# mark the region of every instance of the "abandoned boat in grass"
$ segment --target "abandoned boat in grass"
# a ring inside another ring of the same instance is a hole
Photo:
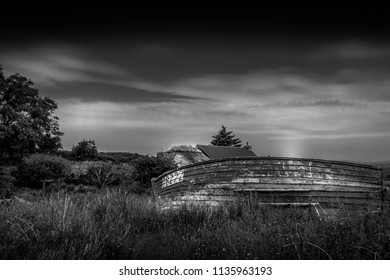
[[[351,207],[355,206],[361,209],[376,209],[381,206],[384,200],[383,170],[375,166],[348,162],[316,159],[280,157],[267,157],[248,156],[240,157],[218,158],[186,165],[165,173],[156,178],[152,179],[153,190],[156,196],[163,206],[170,208],[185,204],[219,205],[226,202],[231,202],[243,197],[254,197],[259,203],[275,205],[298,205],[303,206],[318,205],[324,208],[332,209],[344,206]]]

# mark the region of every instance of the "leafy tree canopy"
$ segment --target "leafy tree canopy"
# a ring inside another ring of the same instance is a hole
[[[58,117],[52,114],[57,109],[57,105],[55,101],[47,97],[43,97],[39,96],[38,90],[32,87],[34,83],[18,73],[5,78],[0,65],[0,158],[4,161],[20,161],[25,155],[39,152],[43,153],[54,152],[61,148],[61,136],[64,134],[59,130]]]
[[[75,146],[73,146],[71,154],[74,159],[83,161],[84,160],[91,160],[95,159],[98,155],[98,151],[94,140],[82,140]]]
[[[217,146],[231,146],[240,147],[242,146],[241,142],[242,142],[239,138],[235,138],[235,135],[231,134],[234,133],[231,131],[227,131],[225,126],[222,125],[222,128],[216,135],[212,136],[213,140],[211,142],[212,145]]]

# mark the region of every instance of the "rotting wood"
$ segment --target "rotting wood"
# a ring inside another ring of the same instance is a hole
[[[235,165],[247,166],[254,165],[267,165],[292,166],[299,166],[318,167],[329,168],[333,169],[358,170],[364,168],[374,170],[378,170],[382,169],[376,166],[360,164],[352,163],[331,161],[321,160],[311,160],[309,159],[305,160],[285,159],[275,158],[271,159],[265,158],[251,158],[249,161],[248,158],[235,158],[233,159],[228,159],[212,160],[205,162],[193,164],[183,167],[189,170],[198,169],[203,169],[215,167]]]
[[[233,201],[242,196],[254,196],[258,201],[266,203],[320,203],[324,205],[370,205],[375,207],[381,203],[383,195],[382,176],[383,171],[379,167],[360,164],[322,160],[285,158],[252,158],[243,158],[223,159],[193,164],[165,173],[152,181],[154,191],[160,200],[177,202],[178,204],[187,203],[195,201],[201,203]],[[178,180],[172,180],[168,185],[165,176],[171,177],[176,175],[178,170],[183,176]]]
[[[303,178],[276,178],[269,177],[265,178],[259,178],[259,184],[291,184],[314,185],[325,185],[348,186],[357,186],[368,187],[374,185],[380,185],[380,182],[375,181],[370,183],[355,181],[333,180],[328,179],[326,180]],[[203,176],[205,177],[191,178],[186,178],[185,181],[191,184],[204,184],[213,183],[232,184],[232,177],[211,177]],[[250,183],[246,183],[249,185]]]
[[[341,196],[350,194],[353,195],[354,193],[361,194],[361,196],[368,196],[372,195],[377,196],[381,195],[380,189],[362,190],[358,189],[358,188],[346,190],[347,189],[332,189],[334,190],[326,189],[318,189],[306,187],[307,188],[229,188],[231,189],[223,188],[218,188],[214,187],[209,189],[206,185],[204,188],[199,188],[201,187],[191,189],[187,188],[179,188],[168,190],[164,190],[160,192],[160,195],[165,195],[179,193],[200,193],[198,192],[206,193],[210,193],[224,195],[222,194],[241,193],[249,192],[256,193],[267,193],[273,192],[277,194],[284,193],[296,193],[298,196],[300,192],[309,193],[324,193],[324,195],[331,194],[337,194]]]
[[[233,165],[229,166],[223,166],[211,168],[203,169],[194,169],[196,170],[185,169],[186,176],[191,176],[199,174],[205,174],[217,172],[219,173],[235,171],[239,171],[245,174],[247,172],[256,173],[263,174],[261,173],[274,172],[274,173],[281,172],[279,173],[295,172],[316,173],[321,174],[336,175],[355,176],[359,177],[380,178],[382,174],[376,170],[365,169],[357,170],[333,169],[327,168],[323,168],[304,166],[287,166],[284,169],[282,166],[276,165],[259,166],[257,165],[245,166],[244,168],[240,167],[239,170],[237,165]]]
[[[235,171],[225,172],[222,173],[217,171],[204,174],[199,173],[195,175],[187,175],[187,178],[204,178],[202,177],[211,178],[226,178],[231,177],[235,179],[246,179],[255,183],[258,182],[255,178],[295,178],[333,180],[331,179],[342,181],[350,181],[370,183],[378,183],[381,181],[380,178],[372,177],[354,176],[350,176],[334,175],[314,173],[304,172],[299,172],[289,173],[285,172],[281,173],[270,172],[262,173],[244,173]]]
[[[346,193],[318,192],[296,191],[288,191],[280,192],[276,193],[268,191],[269,192],[247,192],[254,197],[271,197],[273,196],[279,198],[295,197],[310,198],[326,198],[345,199],[365,199],[369,200],[372,199],[376,200],[380,200],[380,193],[366,193],[362,192],[348,193],[348,196],[345,197]],[[214,196],[223,198],[228,197],[238,197],[237,193],[231,192],[220,192],[222,193],[215,192],[211,192],[203,191],[201,192],[182,192],[167,194],[163,195],[166,197],[195,196],[201,197],[206,196],[214,197]]]
[[[380,167],[371,165],[356,163],[316,159],[293,158],[277,157],[270,158],[268,157],[240,157],[238,158],[230,158],[210,160],[205,162],[195,163],[185,166],[179,168],[165,173],[155,178],[156,181],[170,173],[174,172],[181,169],[185,169],[190,170],[193,168],[202,168],[204,169],[216,166],[227,166],[231,164],[239,164],[243,166],[253,164],[257,165],[272,164],[284,165],[289,166],[294,165],[316,167],[325,167],[333,169],[338,169],[359,170],[362,168],[373,170],[382,170]]]

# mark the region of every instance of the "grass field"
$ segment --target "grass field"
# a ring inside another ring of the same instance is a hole
[[[1,203],[0,208],[0,259],[7,259],[390,259],[390,218],[388,213],[359,215],[344,211],[335,219],[305,213],[298,209],[281,209],[259,206],[249,201],[242,201],[223,209],[192,207],[184,207],[174,211],[162,211],[157,208],[150,197],[129,194],[122,189],[112,189],[87,193],[60,194],[56,193],[39,197],[33,202],[25,202]]]

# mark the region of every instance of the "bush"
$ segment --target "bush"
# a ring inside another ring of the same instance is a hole
[[[72,165],[68,174],[67,178],[68,182],[76,184],[81,184],[92,185],[101,188],[107,187],[120,184],[130,179],[131,169],[130,167],[115,165],[111,163],[107,162],[95,161],[86,161],[84,162],[79,162]]]
[[[19,185],[23,186],[27,186],[33,188],[38,188],[42,187],[42,180],[56,180],[64,178],[69,173],[70,165],[69,161],[61,157],[44,154],[33,154],[22,162],[18,167],[19,175]]]
[[[142,187],[147,188],[151,187],[151,179],[156,177],[167,171],[174,169],[177,167],[172,160],[162,156],[155,157],[149,156],[140,157],[133,161],[134,170],[133,175],[133,180],[140,183]]]
[[[130,164],[136,159],[142,156],[142,155],[136,153],[122,152],[99,152],[97,158],[102,161],[109,161],[113,162],[117,164]]]
[[[91,183],[97,187],[102,188],[114,185],[119,185],[121,181],[122,177],[121,174],[117,173],[115,169],[113,164],[104,162],[93,162],[95,163],[90,166],[89,172],[88,170],[88,177]]]

